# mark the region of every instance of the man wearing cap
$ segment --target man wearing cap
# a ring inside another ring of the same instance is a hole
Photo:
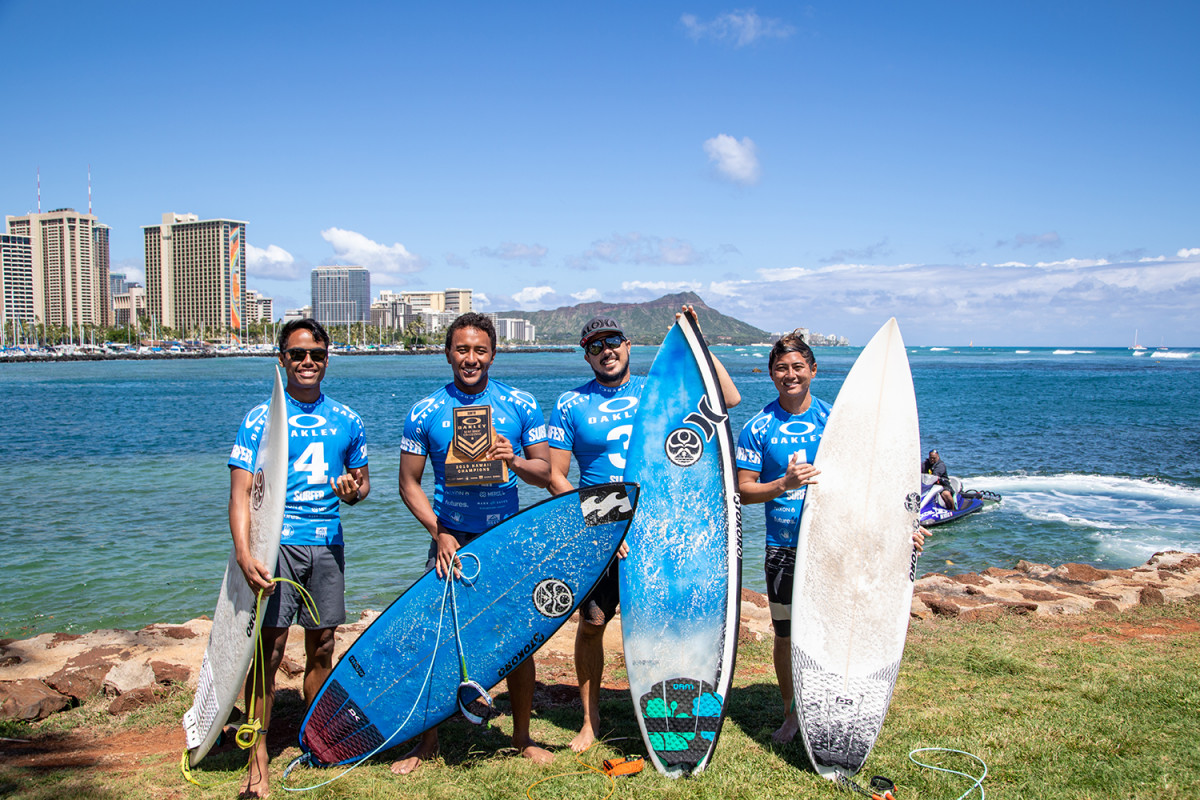
[[[632,424],[646,380],[645,376],[631,376],[629,367],[630,343],[619,324],[612,317],[599,316],[589,320],[582,330],[580,343],[594,379],[560,396],[551,417],[549,431],[551,475],[548,489],[554,496],[574,489],[567,477],[573,453],[578,463],[581,487],[622,480]],[[581,729],[569,746],[578,753],[587,749],[599,734],[599,692],[604,663],[603,635],[619,604],[617,559],[625,557],[629,550],[624,541],[603,576],[579,607],[580,615],[574,650],[584,718]],[[735,407],[740,401],[740,395],[722,364],[714,356],[713,360],[727,407]],[[697,318],[693,307],[684,305],[681,312]]]

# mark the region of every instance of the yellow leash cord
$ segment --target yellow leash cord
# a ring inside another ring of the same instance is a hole
[[[582,753],[577,753],[573,755],[575,761],[585,769],[555,774],[539,780],[527,787],[526,796],[529,800],[533,800],[532,791],[536,786],[551,780],[567,776],[597,774],[607,779],[610,785],[609,790],[602,800],[608,800],[615,791],[616,782],[614,777],[603,770],[586,763],[581,758],[601,740],[596,740]]]
[[[234,739],[239,749],[248,750],[254,748],[260,736],[267,732],[255,713],[255,705],[258,694],[252,692],[247,710],[247,721],[238,727]],[[251,685],[259,687],[261,695],[265,696],[266,675],[263,666],[264,656],[261,632],[256,639],[256,648],[251,670]],[[320,624],[319,615],[311,596],[304,587],[292,580],[284,578],[273,578],[271,583],[286,583],[292,585],[299,593],[314,622]],[[185,779],[191,784],[206,788],[193,777],[189,762],[189,750],[185,747],[181,760],[181,771]],[[256,595],[255,619],[261,619],[262,604],[264,596],[261,588]],[[251,769],[248,762],[247,770]]]

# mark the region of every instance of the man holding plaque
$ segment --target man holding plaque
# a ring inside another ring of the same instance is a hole
[[[543,489],[549,485],[550,467],[545,421],[534,396],[488,377],[488,372],[496,352],[496,334],[492,321],[480,313],[466,313],[454,321],[446,332],[445,352],[454,380],[413,406],[404,423],[398,488],[405,505],[432,536],[426,569],[436,569],[439,578],[446,578],[455,566],[456,550],[518,511],[517,479]],[[538,763],[548,763],[554,756],[531,741],[529,730],[535,675],[534,659],[528,658],[506,676],[514,721],[513,744],[522,755]],[[394,773],[404,776],[438,751],[437,728],[427,731],[413,750],[390,767]],[[433,463],[435,489],[432,505],[420,486],[427,459]]]

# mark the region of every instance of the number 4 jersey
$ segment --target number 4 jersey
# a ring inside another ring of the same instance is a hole
[[[281,543],[292,545],[342,545],[343,541],[338,499],[329,482],[350,469],[368,465],[364,426],[358,415],[349,408],[323,395],[313,404],[300,403],[285,393],[288,409],[289,463],[285,512]],[[263,427],[267,418],[268,402],[251,409],[240,427],[227,465],[253,472]]]

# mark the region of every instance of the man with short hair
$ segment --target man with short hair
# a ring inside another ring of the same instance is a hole
[[[470,313],[459,316],[446,331],[445,352],[454,380],[414,405],[404,423],[398,486],[405,505],[432,537],[425,569],[436,569],[439,578],[453,579],[456,550],[518,511],[517,479],[544,489],[551,478],[545,422],[534,396],[488,377],[496,352],[496,334],[492,321],[483,314]],[[496,433],[493,445],[481,458],[504,460],[511,474],[505,483],[455,486],[445,483],[445,466],[453,435],[453,409],[458,407],[489,404]],[[535,676],[534,660],[530,656],[507,675],[514,724],[513,745],[524,756],[540,764],[550,762],[554,755],[532,742],[529,731]],[[438,751],[437,727],[425,732],[416,746],[402,759],[392,764],[391,771],[405,776]],[[432,505],[420,486],[426,460],[432,459],[435,482],[434,499]]]
[[[367,497],[370,490],[364,425],[354,410],[322,394],[321,384],[327,368],[330,337],[317,320],[301,319],[284,324],[279,337],[279,360],[287,375],[285,398],[289,423],[287,497],[278,563],[274,574],[250,554],[250,500],[255,464],[268,404],[259,405],[245,417],[229,460],[230,480],[229,522],[238,565],[251,589],[269,595],[261,626],[262,651],[269,654],[269,663],[256,678],[254,669],[248,674],[245,689],[247,706],[254,708],[262,729],[251,752],[249,770],[239,797],[266,798],[269,788],[269,755],[266,742],[274,696],[274,678],[283,658],[290,624],[295,616],[305,629],[306,662],[303,685],[305,701],[310,702],[331,671],[336,628],[345,621],[344,552],[339,503],[352,505]],[[291,584],[275,585],[275,576],[301,584],[313,599],[319,619],[314,619]]]
[[[561,395],[552,414],[550,428],[551,495],[563,494],[573,488],[567,477],[572,454],[578,461],[581,487],[623,480],[626,452],[634,418],[647,377],[629,375],[630,342],[614,318],[603,316],[591,319],[582,329],[580,342],[585,360],[595,375],[591,381]],[[569,746],[578,753],[587,749],[599,734],[599,693],[604,664],[603,635],[619,604],[618,560],[629,552],[623,541],[602,577],[581,604],[575,646],[576,669],[583,709],[583,725]],[[714,356],[713,361],[727,406],[731,408],[740,403],[740,395],[722,364]],[[692,306],[684,306],[681,312],[696,316]]]
[[[935,476],[935,482],[941,486],[940,495],[944,507],[951,511],[957,510],[951,483],[949,479],[945,462],[941,460],[938,451],[934,449],[929,451],[928,457],[922,465],[922,472]]]

